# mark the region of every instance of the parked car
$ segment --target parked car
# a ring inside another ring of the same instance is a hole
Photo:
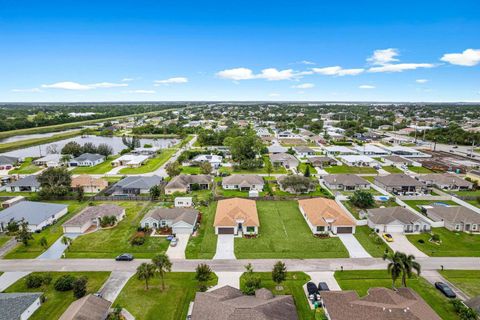
[[[327,283],[323,282],[319,282],[318,287],[318,291],[330,291],[328,286]]]
[[[435,285],[435,287],[443,293],[446,297],[451,298],[456,298],[456,295],[454,291],[446,284],[442,282],[436,282]]]
[[[459,147],[456,145],[452,147],[454,148],[452,149],[457,149]]]
[[[168,241],[172,241],[172,239],[176,238],[172,235],[170,235],[166,237],[167,242]]]
[[[385,233],[381,236],[388,242],[393,242],[394,240],[391,234]]]
[[[319,300],[320,300],[320,296],[319,295],[317,286],[312,282],[308,282],[307,285],[307,289],[309,300],[313,303],[314,303]]]
[[[135,257],[131,254],[125,253],[120,255],[115,258],[116,261],[132,261],[134,258]]]
[[[174,247],[178,244],[178,240],[177,238],[173,238],[170,242],[170,246],[173,247]]]

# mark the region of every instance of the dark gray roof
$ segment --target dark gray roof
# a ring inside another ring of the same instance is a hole
[[[436,185],[445,185],[465,187],[471,188],[473,185],[472,183],[452,174],[444,173],[446,174],[437,173],[439,174],[427,174],[423,176],[418,176],[419,180],[427,183],[431,182]]]
[[[470,223],[476,224],[480,224],[480,214],[468,208],[461,206],[451,206],[447,207],[441,206],[434,206],[431,208],[427,209],[427,215],[435,221],[446,221],[454,223],[463,223],[467,224]]]
[[[328,184],[333,185],[355,186],[362,185],[369,185],[369,182],[362,178],[356,175],[352,174],[336,174],[332,175],[327,175],[323,178]]]
[[[63,226],[83,226],[87,222],[99,217],[111,216],[120,217],[125,210],[123,207],[113,204],[102,204],[97,206],[89,206],[64,223]]]
[[[0,156],[0,165],[10,165],[15,163],[19,160],[17,159],[19,158],[7,156],[1,155]]]
[[[412,224],[417,221],[424,220],[412,212],[405,208],[401,207],[388,207],[384,208],[371,209],[367,210],[368,214],[368,219],[376,224],[388,224],[397,220],[405,224]]]
[[[24,219],[32,225],[36,225],[46,220],[50,217],[58,213],[68,207],[67,205],[50,203],[35,202],[29,201],[22,201],[0,212],[0,223],[7,223],[13,218],[16,222]]]
[[[148,212],[142,220],[151,217],[157,220],[172,220],[174,223],[179,221],[183,221],[191,225],[194,225],[197,219],[198,211],[192,208],[154,208]]]
[[[163,178],[159,176],[153,175],[155,176],[129,176],[116,183],[115,187],[120,187],[123,189],[149,189],[154,186],[158,185],[162,182]]]
[[[323,156],[315,156],[317,157],[312,157],[308,158],[308,162],[311,164],[319,164],[327,163],[336,162],[336,160],[332,158]]]
[[[98,154],[85,153],[73,159],[76,161],[84,161],[88,160],[93,162],[98,160],[106,158],[102,155]]]
[[[21,319],[21,314],[32,305],[37,299],[43,295],[43,293],[40,292],[36,293],[0,293],[0,320],[17,320]]]
[[[210,184],[212,181],[212,177],[209,175],[188,175],[182,174],[178,176],[175,176],[166,186],[167,189],[172,188],[174,189],[179,188],[185,188],[192,184]]]
[[[40,187],[40,184],[37,179],[37,176],[33,175],[30,175],[25,177],[11,183],[6,186],[15,187],[22,187],[26,186],[35,187]]]
[[[390,175],[382,176],[375,176],[374,181],[377,181],[386,186],[392,187],[411,186],[423,186],[425,185],[421,182],[405,174],[388,174]]]

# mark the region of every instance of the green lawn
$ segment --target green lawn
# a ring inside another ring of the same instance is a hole
[[[32,174],[41,170],[43,168],[33,164],[32,162],[34,159],[30,157],[26,158],[25,157],[25,161],[20,165],[20,167],[9,171],[9,174]]]
[[[23,244],[19,244],[11,251],[4,257],[7,259],[30,259],[35,258],[44,252],[45,250],[39,243],[41,238],[45,237],[49,246],[53,244],[57,239],[63,235],[63,231],[62,224],[73,216],[86,206],[88,204],[86,202],[80,203],[77,201],[55,201],[55,203],[68,204],[68,213],[57,221],[55,224],[48,227],[43,230],[39,233],[33,233],[33,240],[30,240],[29,246],[24,246]]]
[[[374,196],[378,196],[383,194],[381,193],[375,189],[374,188],[370,188],[362,191],[366,191],[370,193]],[[341,191],[340,190],[341,194],[348,196],[352,196],[354,193],[354,191]]]
[[[248,239],[240,238],[235,238],[235,254],[237,258],[242,259],[275,258],[343,258],[349,256],[346,249],[338,238],[329,238],[323,239],[314,237],[298,208],[298,201],[257,201],[257,206],[260,222],[259,234],[257,238]]]
[[[408,170],[409,170],[416,173],[423,174],[433,173],[433,171],[427,168],[423,167],[408,166]]]
[[[112,161],[119,157],[118,155],[116,156],[112,156],[107,158],[104,162],[94,166],[90,167],[76,167],[76,168],[72,170],[72,174],[103,174],[108,172],[112,170],[113,168],[111,164]]]
[[[455,286],[471,297],[475,297],[480,295],[480,270],[445,270],[443,271],[439,271],[443,277],[444,277]]]
[[[212,259],[216,252],[217,238],[213,225],[216,209],[216,202],[212,202],[207,208],[203,207],[201,208],[202,218],[200,226],[197,232],[197,236],[191,236],[187,245],[185,252],[187,259]]]
[[[292,295],[296,306],[298,317],[301,320],[315,320],[315,311],[310,308],[307,298],[303,289],[303,285],[309,281],[310,281],[310,277],[306,274],[302,272],[287,272],[287,279],[282,284],[283,290],[279,291],[275,290],[276,284],[272,281],[270,272],[257,272],[256,274],[260,276],[261,280],[261,286],[272,291],[274,295]],[[244,274],[240,279],[240,288],[244,287]],[[321,312],[320,308],[317,313]]]
[[[384,287],[391,288],[392,283],[390,275],[388,274],[386,270],[364,270],[360,271],[339,271],[335,272],[335,277],[342,290],[355,290],[361,296],[366,295],[369,288],[376,287]],[[459,319],[448,299],[424,279],[420,277],[417,277],[407,280],[407,285],[418,293],[442,319]],[[397,286],[399,286],[401,282],[397,281]]]
[[[361,167],[342,165],[340,166],[333,166],[324,168],[325,171],[331,174],[377,174],[377,172],[374,168],[370,167]]]
[[[425,234],[407,235],[407,238],[419,249],[429,256],[435,256],[458,257],[464,256],[473,257],[480,257],[480,235],[475,235],[462,232],[454,232],[450,231],[445,228],[433,228],[433,233],[440,235],[441,244],[438,245],[429,241],[430,237],[430,234]],[[423,243],[419,243],[420,238],[425,242]]]
[[[480,188],[479,190],[471,191],[454,191],[453,193],[458,196],[464,196],[479,197],[480,195]]]
[[[310,169],[310,174],[316,174],[317,172],[315,168],[310,164],[304,163],[300,163],[297,169],[299,169],[297,170],[303,174],[305,173],[307,167],[311,168]]]
[[[344,201],[342,202],[344,205],[356,219],[360,219],[360,215],[359,215],[361,210],[365,210],[366,211],[368,209],[362,209],[357,207],[352,203],[348,200],[349,201]],[[380,208],[381,206],[388,207],[394,207],[399,205],[393,200],[391,199],[388,201],[375,201],[375,207],[373,208]]]
[[[404,172],[400,169],[394,166],[383,166],[382,169],[392,174],[401,173],[402,173]]]
[[[380,237],[380,236],[367,226],[357,226],[354,236],[372,257],[383,257],[385,250],[389,248],[385,243]]]
[[[11,237],[3,234],[0,234],[0,247],[2,247],[5,243],[11,239]]]
[[[469,201],[465,201],[472,205],[480,208],[480,203],[476,200],[467,200]]]
[[[201,170],[200,167],[196,166],[182,166],[181,169],[181,174],[191,174],[189,175],[196,174],[201,174]]]
[[[160,278],[158,276],[150,280],[148,291],[145,290],[145,284],[143,280],[139,280],[134,276],[129,280],[114,303],[114,305],[120,305],[131,313],[137,320],[186,319],[189,303],[194,300],[198,287],[198,283],[195,279],[195,273],[179,272],[170,272],[165,275],[165,290],[162,291]],[[210,282],[211,287],[217,283],[216,275]]]
[[[154,171],[158,169],[170,159],[175,153],[178,149],[162,149],[161,153],[157,156],[148,160],[145,164],[137,168],[124,168],[120,170],[120,174],[137,174],[148,173]]]
[[[87,291],[89,293],[96,293],[107,279],[110,273],[108,272],[51,272],[52,278],[52,282],[47,286],[43,286],[39,288],[27,288],[25,282],[25,278],[21,279],[8,288],[5,292],[43,292],[46,298],[45,302],[41,306],[29,319],[32,320],[58,319],[68,307],[75,299],[72,291],[61,292],[54,290],[54,284],[57,278],[66,274],[70,274],[76,277],[86,276],[88,278]],[[34,273],[41,275],[46,273]]]
[[[263,156],[264,164],[264,166],[260,168],[250,169],[236,169],[233,167],[222,167],[217,170],[221,173],[225,173],[246,174],[266,174],[268,173],[265,168],[265,164],[270,161],[269,157],[267,156]],[[287,170],[282,166],[272,166],[272,174],[286,174]]]
[[[434,203],[444,203],[448,205],[454,206],[458,206],[458,204],[453,201],[449,200],[404,200],[405,203],[412,208],[419,212],[421,212],[421,208],[418,206],[426,206],[430,205]]]
[[[99,230],[95,232],[83,235],[75,239],[66,253],[66,258],[113,258],[122,253],[131,253],[137,258],[152,258],[156,253],[165,252],[168,247],[168,241],[163,237],[147,237],[145,243],[139,246],[131,246],[130,241],[140,224],[140,221],[145,213],[151,208],[150,203],[142,202],[125,201],[115,203],[126,208],[126,217],[116,227],[109,229]]]

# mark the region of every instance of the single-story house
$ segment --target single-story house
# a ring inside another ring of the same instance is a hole
[[[427,208],[426,213],[428,217],[435,222],[444,221],[444,227],[452,231],[476,232],[480,232],[480,214],[468,208],[461,206],[451,206],[447,207],[443,206],[433,206]]]
[[[49,154],[45,156],[34,160],[33,159],[33,164],[37,166],[52,167],[57,167],[61,166],[62,162],[62,158],[66,155],[56,154]]]
[[[42,292],[34,292],[30,293],[0,293],[0,320],[25,320],[29,319],[32,315],[41,305],[41,298],[43,294]]]
[[[282,166],[288,169],[289,168],[296,168],[299,164],[299,160],[294,156],[290,154],[286,153],[277,153],[275,154],[270,154],[269,157],[272,164],[272,165],[277,166]]]
[[[364,155],[342,155],[338,157],[347,165],[350,166],[356,166],[365,167],[378,165],[378,162],[372,158],[368,156]]]
[[[185,208],[181,207],[173,208],[162,208],[158,207],[149,211],[140,222],[140,225],[144,228],[152,228],[156,229],[164,227],[172,227],[172,234],[192,234],[196,226],[199,212],[192,208]]]
[[[169,181],[165,188],[165,194],[172,194],[177,192],[180,193],[186,193],[196,188],[199,190],[209,190],[213,182],[212,176],[208,175],[188,175],[182,174],[177,176],[173,177],[171,181]]]
[[[383,146],[383,148],[387,151],[391,152],[391,154],[409,158],[427,158],[432,156],[430,155],[422,152],[416,149],[399,145],[395,145],[393,146]]]
[[[0,231],[4,231],[11,220],[19,222],[23,220],[28,222],[28,227],[31,232],[37,231],[55,222],[68,212],[68,206],[61,204],[26,201],[22,201],[0,212]]]
[[[253,200],[237,198],[232,198],[218,201],[214,222],[215,234],[258,234],[258,230],[260,225],[257,211],[256,202]]]
[[[313,157],[309,157],[307,161],[309,163],[313,166],[315,167],[319,167],[321,168],[334,165],[337,165],[337,160],[334,159],[330,157],[320,156],[315,156]]]
[[[41,187],[35,175],[28,175],[30,176],[25,176],[25,177],[6,185],[6,192],[37,192],[39,191]]]
[[[69,166],[73,167],[78,166],[85,167],[89,167],[97,165],[104,162],[105,160],[105,156],[98,154],[85,153],[69,161]]]
[[[442,320],[429,305],[413,290],[409,288],[398,288],[395,290],[383,288],[370,288],[366,296],[360,297],[356,291],[322,291],[321,296],[322,302],[326,316],[330,320],[434,320]]]
[[[375,176],[374,180],[374,184],[382,188],[388,192],[391,192],[395,194],[419,193],[427,191],[427,186],[423,183],[405,174],[390,174],[385,176]]]
[[[362,155],[373,156],[375,157],[386,156],[390,154],[390,151],[384,149],[372,144],[365,144],[363,145],[359,145],[354,147],[354,149],[360,153]]]
[[[153,186],[159,186],[163,180],[163,178],[159,176],[154,175],[152,176],[128,176],[121,180],[116,183],[113,187],[113,194],[118,195],[125,195],[132,194],[130,195],[144,194],[148,194]]]
[[[146,155],[150,157],[152,157],[156,155],[161,149],[158,147],[152,147],[148,148],[142,147],[138,147],[140,148],[136,148],[130,152],[135,155]]]
[[[264,187],[264,182],[263,177],[258,175],[242,174],[234,174],[223,178],[222,183],[222,188],[226,190],[235,190],[248,191],[253,190],[262,191]]]
[[[480,182],[480,170],[472,170],[468,172],[467,171],[466,178],[472,179],[470,180],[475,181]]]
[[[216,169],[219,168],[222,162],[223,157],[218,155],[207,155],[201,154],[203,155],[198,155],[191,160],[192,163],[201,163],[206,162],[210,163],[211,167]]]
[[[150,158],[148,155],[143,155],[125,154],[116,159],[112,161],[111,162],[112,166],[116,167],[117,166],[126,166],[132,168],[140,167],[142,165]]]
[[[418,176],[417,179],[422,182],[429,186],[435,186],[440,189],[447,190],[452,190],[456,191],[465,190],[471,190],[473,187],[473,183],[472,183],[452,174],[447,173],[443,174],[427,174],[422,176]]]
[[[0,155],[0,170],[10,170],[14,168],[15,166],[19,161],[19,159],[15,157]]]
[[[340,155],[351,155],[358,154],[358,152],[347,147],[343,146],[326,146],[328,147],[324,147],[325,152],[327,155],[331,155],[335,156]]]
[[[278,138],[294,138],[298,136],[290,131],[281,131],[283,132],[278,132],[277,135]]]
[[[300,211],[302,214],[313,234],[329,234],[330,232],[334,234],[344,234],[346,233],[351,234],[355,233],[356,223],[349,215],[342,210],[335,200],[323,198],[313,198],[309,199],[303,199],[298,201]]]
[[[308,147],[304,146],[295,146],[293,149],[297,155],[301,157],[305,157],[310,156],[315,154],[315,151],[312,149]]]
[[[374,229],[378,232],[391,233],[407,233],[429,231],[431,227],[430,223],[425,219],[405,208],[397,206],[398,207],[391,207],[371,209],[367,209],[369,227]]]
[[[370,189],[370,183],[366,180],[359,176],[352,174],[334,174],[332,175],[328,175],[324,176],[324,183],[328,188],[332,190],[353,191],[359,190]]]
[[[5,209],[6,208],[10,207],[20,202],[25,200],[25,197],[23,196],[14,196],[16,197],[9,198],[1,203],[1,208]]]
[[[282,153],[286,153],[288,150],[289,149],[280,145],[276,144],[276,145],[269,146],[267,147],[268,151],[268,153],[273,154]]]
[[[249,319],[274,320],[297,320],[298,318],[294,300],[291,295],[279,295],[275,296],[268,289],[262,288],[255,291],[255,295],[245,295],[238,289],[229,286],[225,286],[214,290],[206,292],[197,292],[194,300],[191,318],[193,320],[219,320],[232,319],[245,320]]]
[[[117,221],[121,221],[125,216],[125,209],[120,206],[112,204],[103,204],[96,206],[89,206],[68,220],[62,225],[64,233],[84,233],[88,230],[94,225],[97,229],[100,225],[100,219],[104,217],[111,216],[116,217]]]
[[[406,167],[411,166],[418,167],[422,166],[421,163],[396,155],[392,155],[390,156],[386,156],[381,158],[385,165],[392,165],[400,168],[402,167]]]
[[[60,316],[59,320],[105,320],[109,314],[110,308],[112,303],[109,301],[100,297],[90,294],[72,302],[65,312]]]
[[[75,189],[82,188],[85,193],[97,193],[103,190],[107,187],[108,187],[108,181],[105,180],[101,178],[96,178],[92,176],[88,175],[78,175],[80,176],[72,177],[71,183],[71,187]]]
[[[174,200],[174,206],[178,208],[181,207],[193,207],[193,198],[191,197],[176,197]]]

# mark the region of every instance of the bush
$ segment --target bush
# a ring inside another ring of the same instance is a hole
[[[417,242],[421,244],[424,244],[426,242],[422,239],[419,239]]]
[[[42,286],[43,282],[43,277],[39,275],[31,274],[27,276],[25,280],[26,280],[26,287],[29,288],[38,288]]]
[[[76,280],[76,279],[74,276],[70,275],[63,275],[56,280],[54,286],[55,290],[60,291],[68,291],[73,289],[73,285]]]
[[[260,276],[253,273],[247,273],[245,277],[245,279],[243,293],[247,295],[254,295],[256,290],[261,288],[261,280]]]
[[[354,192],[354,193],[350,198],[350,202],[357,207],[362,209],[373,208],[375,205],[375,201],[372,194],[369,192],[361,190],[358,190]]]
[[[139,246],[144,244],[146,239],[145,239],[146,237],[144,232],[137,232],[133,237],[130,242],[132,246]]]
[[[50,285],[50,284],[52,280],[52,275],[49,273],[48,273],[44,275],[42,280],[43,284],[47,286]]]
[[[86,295],[87,291],[87,288],[88,278],[84,277],[80,277],[73,282],[73,291],[74,297],[78,299]]]
[[[440,240],[440,235],[436,234],[432,234],[431,239],[431,240],[435,242],[439,242]]]

